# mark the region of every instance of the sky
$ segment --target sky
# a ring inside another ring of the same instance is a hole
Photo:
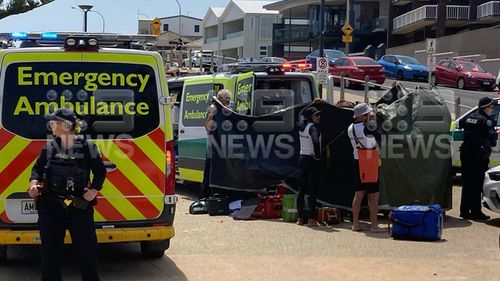
[[[137,19],[159,18],[178,15],[179,11],[178,6],[175,0],[55,0],[55,1],[26,13],[10,16],[0,20],[0,33],[16,32],[55,31],[83,31],[83,13],[77,6],[84,4],[93,5],[93,10],[103,15],[104,22],[99,14],[92,12],[88,12],[88,32],[102,32],[104,26],[105,32],[132,34],[136,34],[138,30]],[[219,7],[225,7],[230,0],[178,0],[181,6],[182,14],[202,19],[210,6]]]

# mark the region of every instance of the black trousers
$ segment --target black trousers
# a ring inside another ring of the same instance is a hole
[[[203,181],[201,185],[201,191],[199,197],[199,199],[203,198],[207,198],[211,195],[212,195],[211,189],[209,185],[210,181],[211,161],[211,156],[207,151],[206,158],[204,168]]]
[[[462,149],[460,155],[461,163],[462,191],[460,208],[460,212],[462,215],[471,214],[477,214],[481,212],[481,208],[483,185],[485,174],[488,168],[489,159],[484,154],[481,150],[468,150]]]
[[[319,188],[320,172],[320,161],[316,160],[311,156],[307,155],[300,155],[299,165],[300,173],[300,187],[297,199],[297,207],[298,217],[305,221],[309,218],[313,220],[316,216],[316,202]],[[304,212],[305,195],[308,194],[308,208],[309,212]]]
[[[83,281],[99,281],[97,266],[97,239],[95,230],[93,217],[94,213],[93,207],[89,206],[87,210],[79,210],[72,207],[64,208],[53,198],[46,197],[39,200],[38,205],[39,225],[41,238],[42,264],[42,281],[57,281],[62,280],[60,266],[65,234],[65,230],[68,229],[70,233],[75,254],[74,255],[79,262],[81,273],[81,277]]]

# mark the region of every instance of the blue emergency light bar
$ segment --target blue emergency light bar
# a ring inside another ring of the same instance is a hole
[[[46,32],[41,34],[41,38],[47,40],[53,39],[57,39],[58,38],[58,34],[53,32]]]
[[[26,32],[14,32],[10,34],[10,38],[15,39],[27,39],[28,37],[28,33]]]

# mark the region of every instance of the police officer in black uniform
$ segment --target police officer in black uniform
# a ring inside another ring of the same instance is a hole
[[[490,116],[493,110],[493,99],[486,97],[482,97],[479,101],[478,105],[479,109],[471,114],[467,117],[460,120],[460,126],[464,131],[463,145],[460,148],[460,153],[462,176],[462,183],[463,181],[460,209],[460,216],[465,219],[478,220],[486,220],[490,218],[481,211],[482,193],[483,182],[485,173],[488,169],[489,159],[492,149],[496,144],[498,134],[495,130],[496,123]]]
[[[60,262],[66,229],[70,231],[73,247],[76,253],[76,257],[80,264],[82,280],[87,281],[94,281],[99,280],[97,269],[97,239],[94,224],[94,213],[93,206],[96,202],[96,195],[103,185],[106,175],[106,170],[97,147],[90,142],[76,135],[79,128],[79,123],[73,111],[67,108],[61,108],[48,116],[52,133],[56,137],[45,145],[33,167],[30,179],[31,186],[28,194],[37,201],[42,255],[42,280],[51,281],[61,280]]]

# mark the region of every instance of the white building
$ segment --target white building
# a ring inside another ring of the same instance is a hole
[[[181,15],[180,20],[179,20],[179,16],[174,16],[159,18],[162,24],[161,29],[162,32],[171,31],[186,37],[203,37],[203,27],[202,29],[203,20],[198,18]],[[181,23],[181,28],[179,31],[179,22]]]
[[[181,17],[177,16],[164,17],[159,19],[161,23],[160,30],[161,33],[170,32],[177,34],[185,38],[189,38],[191,42],[192,41],[202,38],[204,29],[202,28],[203,20],[198,18],[191,17],[182,15]],[[138,19],[139,29],[138,34],[151,34],[151,25],[152,19]],[[181,30],[179,30],[179,21],[181,25]]]
[[[265,10],[263,6],[271,3],[274,1],[240,0],[230,0],[227,6],[223,8],[210,7],[205,15],[203,22],[204,35],[203,49],[214,50],[218,54],[228,57],[251,58],[259,58],[271,55],[272,45],[272,36],[273,24],[279,22],[278,12]]]

